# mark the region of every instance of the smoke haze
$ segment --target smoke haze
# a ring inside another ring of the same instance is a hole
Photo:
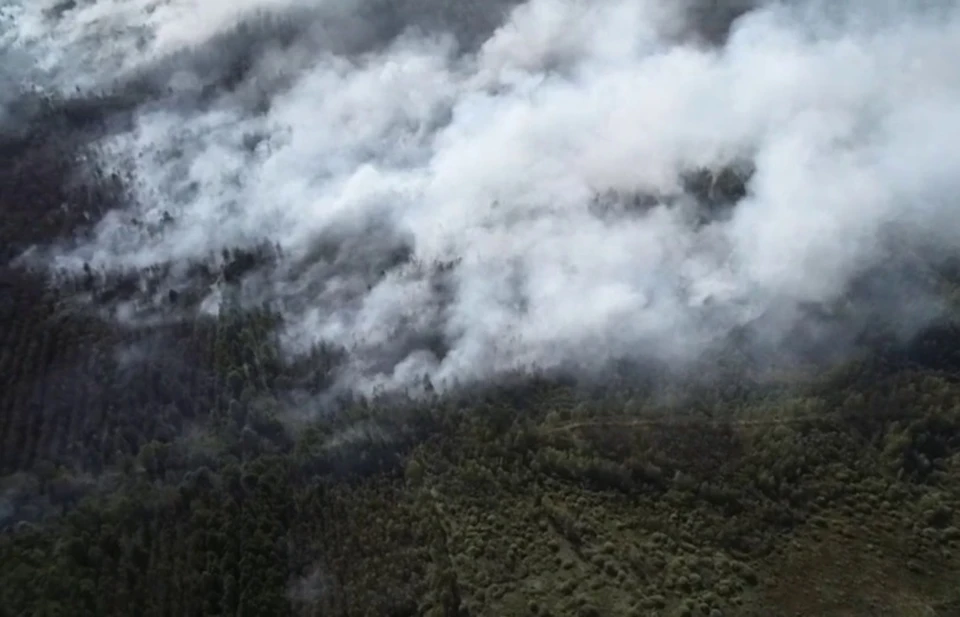
[[[90,237],[70,246],[40,247],[33,254],[55,268],[113,270],[205,259],[224,248],[276,242],[285,256],[274,270],[247,275],[237,292],[241,302],[271,301],[285,314],[284,343],[293,354],[324,342],[348,350],[342,381],[362,389],[482,379],[523,367],[596,366],[621,356],[687,363],[740,328],[754,323],[773,346],[783,345],[811,305],[835,307],[867,276],[873,282],[867,305],[909,329],[937,312],[931,289],[902,275],[914,265],[955,255],[960,181],[960,14],[957,2],[858,1],[713,3],[706,0],[542,0],[465,3],[430,0],[129,0],[21,1],[0,8],[0,126],[14,119],[12,94],[36,88],[68,97],[123,92],[126,116],[93,143],[102,165],[132,179],[130,205],[102,217]],[[226,289],[222,280],[212,285],[200,309],[215,312]]]

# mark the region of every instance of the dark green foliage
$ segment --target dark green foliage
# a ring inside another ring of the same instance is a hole
[[[836,408],[801,390],[742,406],[718,407],[709,420],[677,410],[610,413],[612,401],[594,400],[591,409],[568,407],[577,397],[566,385],[544,382],[524,392],[507,388],[453,411],[441,400],[404,409],[361,406],[289,434],[279,422],[281,408],[256,372],[244,372],[261,344],[242,344],[269,329],[254,316],[226,315],[216,328],[231,335],[212,371],[223,390],[205,421],[215,439],[209,444],[118,436],[135,455],[121,491],[76,490],[72,469],[39,462],[32,470],[38,485],[20,489],[61,505],[60,514],[38,525],[10,527],[0,542],[3,605],[15,614],[392,615],[527,614],[642,614],[675,609],[677,614],[742,614],[793,540],[828,534],[852,542],[861,534],[894,564],[910,558],[919,577],[955,575],[944,551],[960,542],[953,513],[960,506],[957,474],[960,389],[951,380],[922,374],[894,373],[862,391],[850,386]],[[885,404],[879,396],[897,400],[904,410],[892,416],[875,415]]]
[[[867,357],[817,376],[755,377],[745,355],[717,354],[717,366],[692,379],[675,378],[649,367],[620,364],[591,379],[521,375],[428,398],[341,399],[334,413],[313,413],[313,406],[335,379],[345,351],[324,344],[289,362],[276,343],[280,317],[267,306],[252,310],[239,300],[246,281],[283,260],[274,246],[235,249],[193,266],[175,288],[168,267],[109,275],[88,266],[81,274],[44,277],[7,265],[0,271],[0,615],[631,615],[755,615],[754,606],[811,614],[875,615],[874,605],[898,606],[889,588],[935,612],[891,609],[890,615],[951,614],[960,546],[960,392],[955,325],[937,325],[905,345],[877,336]],[[134,328],[103,317],[97,310],[123,303],[138,307],[159,299],[170,318]],[[226,296],[218,316],[196,316],[202,288],[221,280]],[[378,272],[411,259],[402,241],[395,252],[370,264]],[[825,590],[839,580],[853,599],[835,604]],[[316,262],[335,261],[344,247],[323,245]],[[0,191],[0,212],[13,207],[9,193]],[[73,232],[75,220],[50,223]],[[798,600],[790,589],[814,589]],[[2,172],[0,182],[20,182]]]

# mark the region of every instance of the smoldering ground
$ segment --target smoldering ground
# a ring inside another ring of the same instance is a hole
[[[181,298],[175,316],[218,309],[224,299],[256,306],[268,301],[285,316],[283,339],[291,355],[323,342],[345,351],[340,383],[361,389],[474,381],[528,368],[598,370],[617,357],[682,367],[734,339],[759,357],[842,352],[879,322],[905,337],[943,313],[938,266],[955,255],[960,118],[960,10],[955,2],[667,2],[663,0],[543,0],[466,3],[367,0],[345,3],[269,0],[223,3],[98,1],[17,3],[8,8],[2,43],[12,79],[71,100],[122,100],[87,141],[105,172],[129,180],[126,204],[100,216],[90,235],[70,244],[38,245],[26,260],[77,273],[162,268],[165,275],[139,288],[148,313],[171,305],[157,299]],[[277,246],[282,260],[238,268],[222,249],[263,245]],[[189,263],[212,264],[200,279]]]

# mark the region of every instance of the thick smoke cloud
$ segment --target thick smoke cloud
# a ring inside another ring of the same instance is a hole
[[[9,8],[2,46],[34,62],[20,73],[48,90],[138,92],[130,129],[111,133],[98,144],[103,161],[134,178],[135,204],[103,218],[90,241],[55,256],[56,267],[126,268],[203,258],[226,247],[278,242],[285,256],[278,272],[248,278],[239,295],[252,303],[272,298],[287,315],[285,338],[292,352],[326,341],[350,351],[343,379],[362,388],[484,378],[510,369],[578,364],[592,368],[621,355],[685,362],[749,323],[778,345],[805,320],[803,306],[838,307],[864,277],[873,276],[875,309],[909,327],[935,311],[928,287],[903,281],[908,256],[926,261],[951,256],[958,229],[955,195],[960,184],[960,11],[955,2],[676,2],[664,0],[544,0],[454,3],[437,0],[249,0],[225,2],[108,0],[59,4],[34,0]],[[718,210],[707,205],[729,173],[746,183]],[[214,286],[204,308],[215,311],[223,290]],[[705,190],[692,190],[691,177],[700,177]]]

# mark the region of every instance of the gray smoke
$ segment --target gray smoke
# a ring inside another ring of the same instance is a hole
[[[279,272],[246,280],[240,296],[255,303],[271,297],[287,315],[286,343],[294,353],[322,341],[345,347],[351,359],[343,379],[360,388],[480,379],[509,370],[576,364],[597,367],[610,358],[651,356],[684,363],[746,324],[761,323],[764,337],[779,342],[805,318],[803,306],[838,306],[856,283],[868,275],[897,287],[875,296],[887,314],[908,325],[928,319],[935,303],[927,287],[911,288],[900,274],[876,275],[908,254],[930,260],[953,255],[958,229],[955,195],[960,182],[960,12],[955,1],[718,2],[653,0],[544,0],[455,3],[436,0],[230,0],[106,0],[63,3],[24,0],[8,7],[2,45],[34,63],[22,72],[44,88],[65,93],[127,89],[136,100],[130,130],[114,131],[97,144],[102,161],[135,179],[132,209],[105,216],[89,242],[55,256],[57,268],[127,268],[204,258],[227,247],[277,241],[286,256]],[[731,172],[735,180],[722,212],[706,208]],[[215,285],[204,307],[215,311],[223,289]]]

